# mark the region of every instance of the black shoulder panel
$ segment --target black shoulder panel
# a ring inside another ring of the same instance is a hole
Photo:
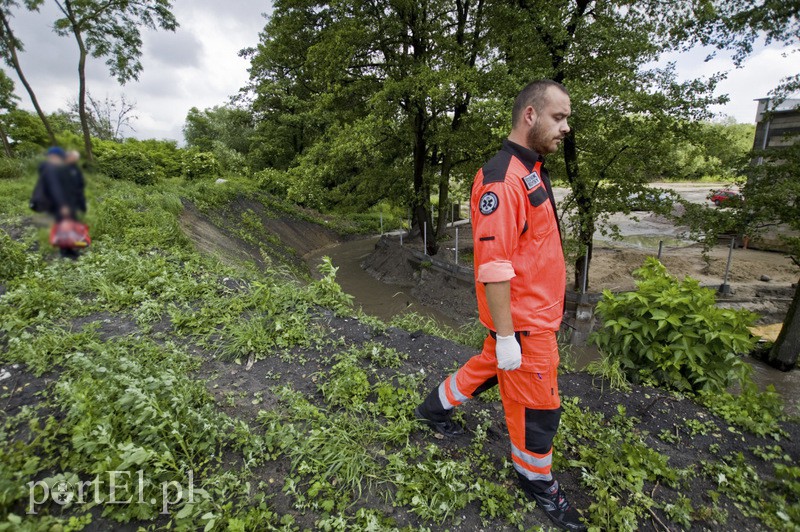
[[[501,150],[482,167],[483,179],[483,184],[485,185],[491,183],[504,182],[512,156],[508,151]]]

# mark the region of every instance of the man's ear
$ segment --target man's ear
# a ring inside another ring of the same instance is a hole
[[[536,109],[532,106],[527,106],[524,112],[523,117],[526,123],[526,125],[531,126],[536,122],[537,116]]]

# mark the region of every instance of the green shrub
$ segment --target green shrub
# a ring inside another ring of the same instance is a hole
[[[27,266],[27,253],[24,244],[13,240],[4,230],[0,229],[0,281],[10,281],[25,273]]]
[[[255,180],[259,183],[259,187],[264,191],[280,197],[285,197],[291,184],[289,174],[281,170],[270,168],[266,168],[254,174]]]
[[[754,323],[756,316],[749,311],[722,309],[715,306],[715,294],[713,290],[700,287],[699,282],[688,277],[681,282],[668,274],[665,267],[654,258],[648,258],[643,267],[634,272],[637,282],[637,291],[615,295],[606,290],[596,309],[603,321],[603,327],[591,336],[591,341],[597,345],[606,357],[619,362],[626,375],[635,382],[642,380],[682,391],[724,391],[733,381],[743,381],[748,368],[738,355],[750,351],[756,343],[747,327]]]
[[[183,162],[183,174],[187,179],[192,180],[203,178],[213,178],[219,176],[219,165],[213,153],[207,152],[200,152],[193,150],[184,151]]]
[[[126,139],[123,146],[144,154],[154,163],[160,175],[166,178],[180,177],[183,170],[183,150],[179,149],[175,141],[150,139],[146,140]]]
[[[13,179],[21,177],[23,173],[23,166],[18,159],[3,157],[0,160],[0,179]]]
[[[113,179],[131,181],[141,185],[147,185],[154,184],[158,178],[157,167],[153,160],[135,146],[130,144],[116,144],[109,141],[98,145],[97,162],[97,170]]]

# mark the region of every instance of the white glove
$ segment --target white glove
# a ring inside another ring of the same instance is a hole
[[[521,363],[521,347],[514,334],[507,336],[503,336],[497,335],[496,340],[496,356],[499,370],[514,370],[520,367]]]

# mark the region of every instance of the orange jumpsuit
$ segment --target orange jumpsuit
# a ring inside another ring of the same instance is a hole
[[[476,175],[471,195],[476,291],[480,320],[490,331],[480,352],[433,390],[423,404],[422,411],[433,419],[441,419],[449,415],[454,407],[499,383],[511,444],[513,465],[522,478],[531,482],[537,491],[543,491],[551,485],[552,441],[558,427],[561,412],[557,380],[559,357],[555,334],[563,316],[566,275],[560,232],[548,174],[542,167],[542,158],[532,150],[506,140],[502,148]],[[485,283],[511,281],[511,312],[517,339],[521,344],[522,364],[517,370],[505,371],[497,369],[494,327],[486,300]]]

